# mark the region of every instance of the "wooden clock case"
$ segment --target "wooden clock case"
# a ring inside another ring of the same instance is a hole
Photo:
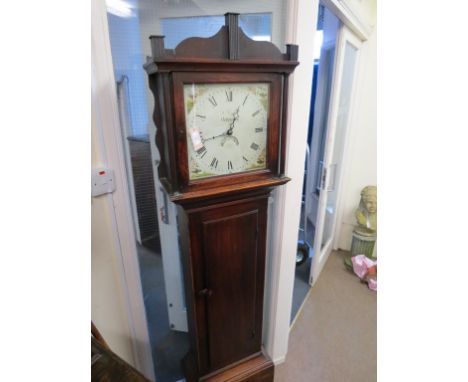
[[[298,64],[297,60],[298,46],[287,44],[287,52],[283,55],[272,43],[253,41],[238,27],[238,14],[228,13],[225,17],[225,24],[216,35],[209,38],[190,38],[183,41],[173,50],[165,49],[163,36],[151,36],[152,56],[145,65],[151,89],[155,97],[154,121],[157,127],[156,144],[160,153],[159,177],[171,200],[177,204],[181,253],[184,273],[190,342],[190,350],[182,364],[188,381],[273,381],[274,368],[271,360],[262,351],[262,332],[268,196],[273,188],[289,181],[284,175],[288,76]],[[266,169],[194,180],[189,180],[183,89],[183,84],[200,83],[244,83],[265,82],[270,84],[270,99],[268,117]]]

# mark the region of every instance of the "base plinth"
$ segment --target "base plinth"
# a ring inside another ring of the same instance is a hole
[[[194,366],[189,360],[190,357],[186,357],[183,363],[186,376],[188,382],[273,382],[274,378],[274,364],[268,357],[261,353],[241,361],[233,365],[201,377],[197,378],[192,367]]]

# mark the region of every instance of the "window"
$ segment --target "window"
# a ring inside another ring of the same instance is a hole
[[[174,18],[161,18],[161,28],[162,34],[166,36],[165,43],[166,48],[173,49],[184,39],[195,36],[200,37],[210,37],[217,33],[224,24],[224,16],[202,16]],[[258,41],[271,41],[271,23],[272,17],[271,13],[255,13],[253,14],[241,14],[239,18],[239,23],[244,32],[251,38]]]

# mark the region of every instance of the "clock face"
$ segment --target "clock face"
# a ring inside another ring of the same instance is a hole
[[[269,83],[230,83],[228,84],[196,84],[184,85],[184,96],[188,159],[190,180],[262,169],[266,169],[267,119],[268,121]]]

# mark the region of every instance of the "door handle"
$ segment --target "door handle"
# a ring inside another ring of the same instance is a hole
[[[322,167],[322,170],[320,180],[320,190],[326,191],[327,192],[331,192],[335,191],[336,183],[337,163],[333,163],[326,167]],[[331,172],[331,177],[330,175]]]
[[[198,293],[199,296],[203,296],[210,297],[212,294],[212,290],[208,289],[209,288],[205,288],[201,290]]]

